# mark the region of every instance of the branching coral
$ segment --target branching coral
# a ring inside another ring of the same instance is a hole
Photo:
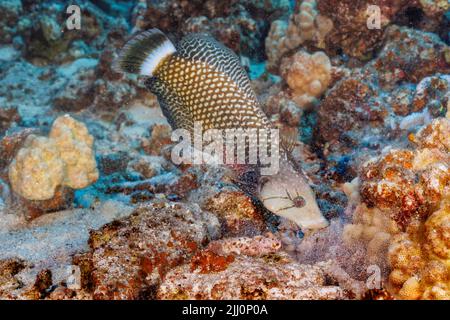
[[[93,148],[93,138],[89,133],[85,125],[66,115],[55,120],[48,138],[34,135],[28,136],[23,145],[9,166],[9,180],[14,191],[25,199],[32,200],[46,200],[54,197],[57,186],[65,186],[75,189],[85,188],[97,180],[98,174]]]
[[[317,52],[312,55],[304,51],[300,51],[290,57],[283,59],[280,69],[281,69],[281,74],[286,81],[292,91],[293,100],[300,106],[305,107],[315,102],[318,97],[326,91],[331,81],[331,64],[330,60],[326,54],[322,52]]]

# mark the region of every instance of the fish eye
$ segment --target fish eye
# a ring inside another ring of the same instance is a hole
[[[295,207],[300,208],[304,207],[306,205],[306,201],[303,197],[298,195],[297,197],[296,195],[296,197],[292,199],[292,201]]]

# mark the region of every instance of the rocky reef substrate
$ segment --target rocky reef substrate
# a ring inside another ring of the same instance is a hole
[[[83,16],[81,30],[67,30],[66,2],[11,0],[0,2],[0,231],[0,299],[450,299],[450,58],[449,35],[450,17],[448,1],[404,0],[400,1],[274,0],[188,1],[184,0],[130,1],[78,1]],[[208,32],[236,52],[249,72],[254,88],[267,116],[291,141],[290,158],[306,172],[320,208],[330,226],[314,232],[305,232],[291,222],[268,212],[237,186],[227,168],[203,165],[174,165],[171,161],[171,130],[156,100],[139,79],[115,73],[111,66],[120,48],[133,33],[153,27],[160,28],[175,41],[190,32]],[[367,30],[368,5],[380,6],[380,29]]]

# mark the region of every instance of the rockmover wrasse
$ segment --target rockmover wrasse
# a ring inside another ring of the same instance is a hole
[[[124,46],[114,66],[115,70],[119,72],[136,74],[145,77],[145,85],[157,98],[164,115],[173,129],[185,129],[193,132],[195,123],[200,121],[204,130],[215,129],[219,130],[236,129],[271,129],[272,125],[263,111],[251,86],[250,80],[237,55],[231,50],[208,35],[202,34],[190,34],[174,45],[164,33],[157,29],[151,29],[135,36]],[[326,227],[328,223],[319,210],[314,194],[305,177],[288,159],[285,152],[280,152],[279,172],[273,175],[261,175],[257,165],[230,166],[236,172],[241,186],[253,196],[260,200],[266,208],[273,213],[293,221],[304,230],[312,230]]]

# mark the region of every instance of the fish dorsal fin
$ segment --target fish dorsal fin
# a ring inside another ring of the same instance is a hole
[[[247,73],[241,64],[238,56],[230,49],[207,34],[195,33],[188,35],[181,40],[176,47],[177,51],[177,55],[190,60],[201,61],[207,64],[213,68],[228,75],[243,91],[248,97],[256,100],[256,97],[251,86]]]
[[[121,51],[118,58],[113,65],[114,70],[118,72],[133,73],[145,76],[152,76],[160,63],[176,51],[175,47],[165,34],[158,29],[151,29],[136,35],[128,41]]]

